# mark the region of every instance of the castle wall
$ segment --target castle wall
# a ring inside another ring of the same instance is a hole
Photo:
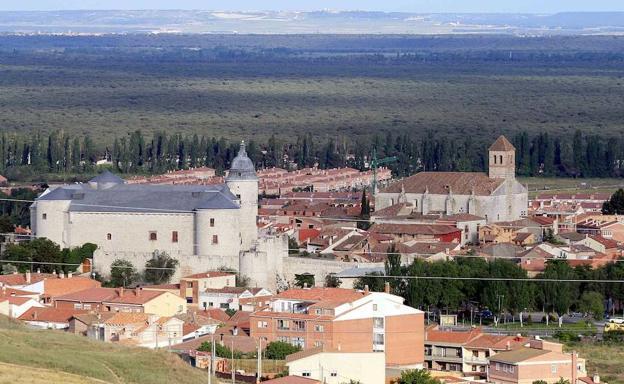
[[[321,259],[309,257],[286,257],[283,261],[283,276],[292,286],[295,279],[295,274],[312,273],[315,277],[315,285],[322,286],[327,275],[333,273],[337,273],[346,269],[355,267],[357,263]],[[355,279],[343,279],[341,287],[350,288]],[[384,267],[384,263],[365,263],[366,268]]]
[[[44,237],[58,244],[63,248],[71,245],[68,241],[68,212],[70,201],[66,200],[50,200],[48,201],[38,201],[35,206],[35,210],[31,212],[31,220],[34,219],[34,226],[35,230],[34,234],[38,237]]]

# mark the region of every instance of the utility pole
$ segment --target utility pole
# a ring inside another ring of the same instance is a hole
[[[262,371],[261,358],[262,357],[261,350],[262,337],[259,337],[258,342],[257,362],[257,375],[256,384],[260,384],[261,372]]]
[[[231,345],[231,372],[232,384],[235,384],[235,371],[234,352],[234,340],[232,340]]]

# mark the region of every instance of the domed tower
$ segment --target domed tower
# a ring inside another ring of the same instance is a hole
[[[225,181],[231,192],[236,195],[240,203],[240,214],[241,250],[249,250],[257,242],[258,234],[257,227],[258,205],[258,180],[253,163],[247,155],[245,148],[245,142],[242,140],[238,154],[234,159]]]

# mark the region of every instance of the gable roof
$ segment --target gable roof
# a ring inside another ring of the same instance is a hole
[[[400,193],[403,186],[406,193],[421,194],[428,190],[429,194],[448,195],[450,190],[454,195],[469,195],[474,191],[475,195],[489,196],[506,181],[503,179],[493,179],[484,173],[474,172],[420,172],[392,185],[381,191],[383,193]]]
[[[495,361],[513,364],[516,364],[521,362],[548,354],[553,352],[547,350],[524,347],[515,350],[507,351],[500,352],[490,357],[490,361]]]
[[[45,322],[64,323],[68,323],[73,316],[78,313],[84,313],[87,311],[79,311],[71,309],[63,309],[47,307],[32,307],[22,314],[18,319],[24,321],[38,321]]]
[[[425,342],[449,343],[452,344],[462,344],[466,343],[482,334],[481,330],[477,329],[473,329],[469,331],[451,331],[429,330],[425,334]]]
[[[310,301],[317,302],[326,301],[347,303],[355,301],[369,294],[365,292],[348,289],[340,288],[314,287],[313,288],[297,289],[290,289],[280,293],[275,297],[282,299],[288,299]]]
[[[371,232],[390,234],[426,235],[442,235],[460,232],[461,230],[454,226],[441,224],[391,224],[375,223],[370,229]]]
[[[0,275],[0,284],[11,286],[20,286],[32,284],[43,280],[47,278],[54,278],[57,276],[53,274],[43,273],[31,273],[29,282],[27,278],[27,273],[13,273],[15,274]]]
[[[110,300],[118,295],[118,290],[114,288],[96,287],[78,291],[56,297],[54,301],[61,301],[84,302],[100,302]]]
[[[105,300],[105,302],[110,303],[126,304],[137,305],[142,305],[161,295],[169,293],[165,291],[161,291],[143,290],[138,289],[136,290],[125,290],[121,293],[110,299]]]
[[[235,274],[236,273],[221,271],[207,271],[209,272],[198,273],[190,275],[184,276],[183,279],[197,279],[212,278],[230,276],[234,276]]]
[[[43,295],[47,297],[55,297],[72,293],[87,289],[102,286],[99,281],[88,278],[77,276],[79,277],[44,279],[44,288]]]
[[[133,324],[146,323],[149,319],[149,315],[144,313],[117,312],[111,317],[104,321],[104,324],[111,325],[120,325]]]

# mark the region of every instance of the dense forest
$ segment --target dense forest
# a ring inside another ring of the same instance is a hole
[[[96,146],[90,136],[72,136],[59,130],[46,135],[39,133],[29,136],[1,134],[0,139],[0,172],[15,180],[34,180],[42,174],[71,175],[96,173],[96,162],[105,158],[116,173],[157,174],[172,170],[208,166],[216,169],[222,175],[238,151],[239,143],[220,138],[195,135],[184,136],[180,134],[168,135],[165,131],[148,137],[140,131],[135,131],[113,141],[103,148]],[[385,135],[374,135],[373,140],[341,137],[319,140],[310,134],[299,136],[290,141],[271,136],[267,142],[252,140],[247,143],[247,152],[258,168],[274,167],[293,168],[313,167],[330,168],[348,166],[363,170],[367,169],[373,152],[381,156],[395,156],[398,160],[390,165],[396,177],[404,177],[420,171],[482,171],[486,169],[488,143],[476,142],[469,136],[461,140],[449,138],[432,132],[422,137],[395,135],[388,131]],[[623,138],[586,135],[577,130],[570,139],[554,138],[547,133],[532,136],[525,132],[516,133],[511,139],[516,148],[517,173],[522,176],[623,177],[624,142]]]

